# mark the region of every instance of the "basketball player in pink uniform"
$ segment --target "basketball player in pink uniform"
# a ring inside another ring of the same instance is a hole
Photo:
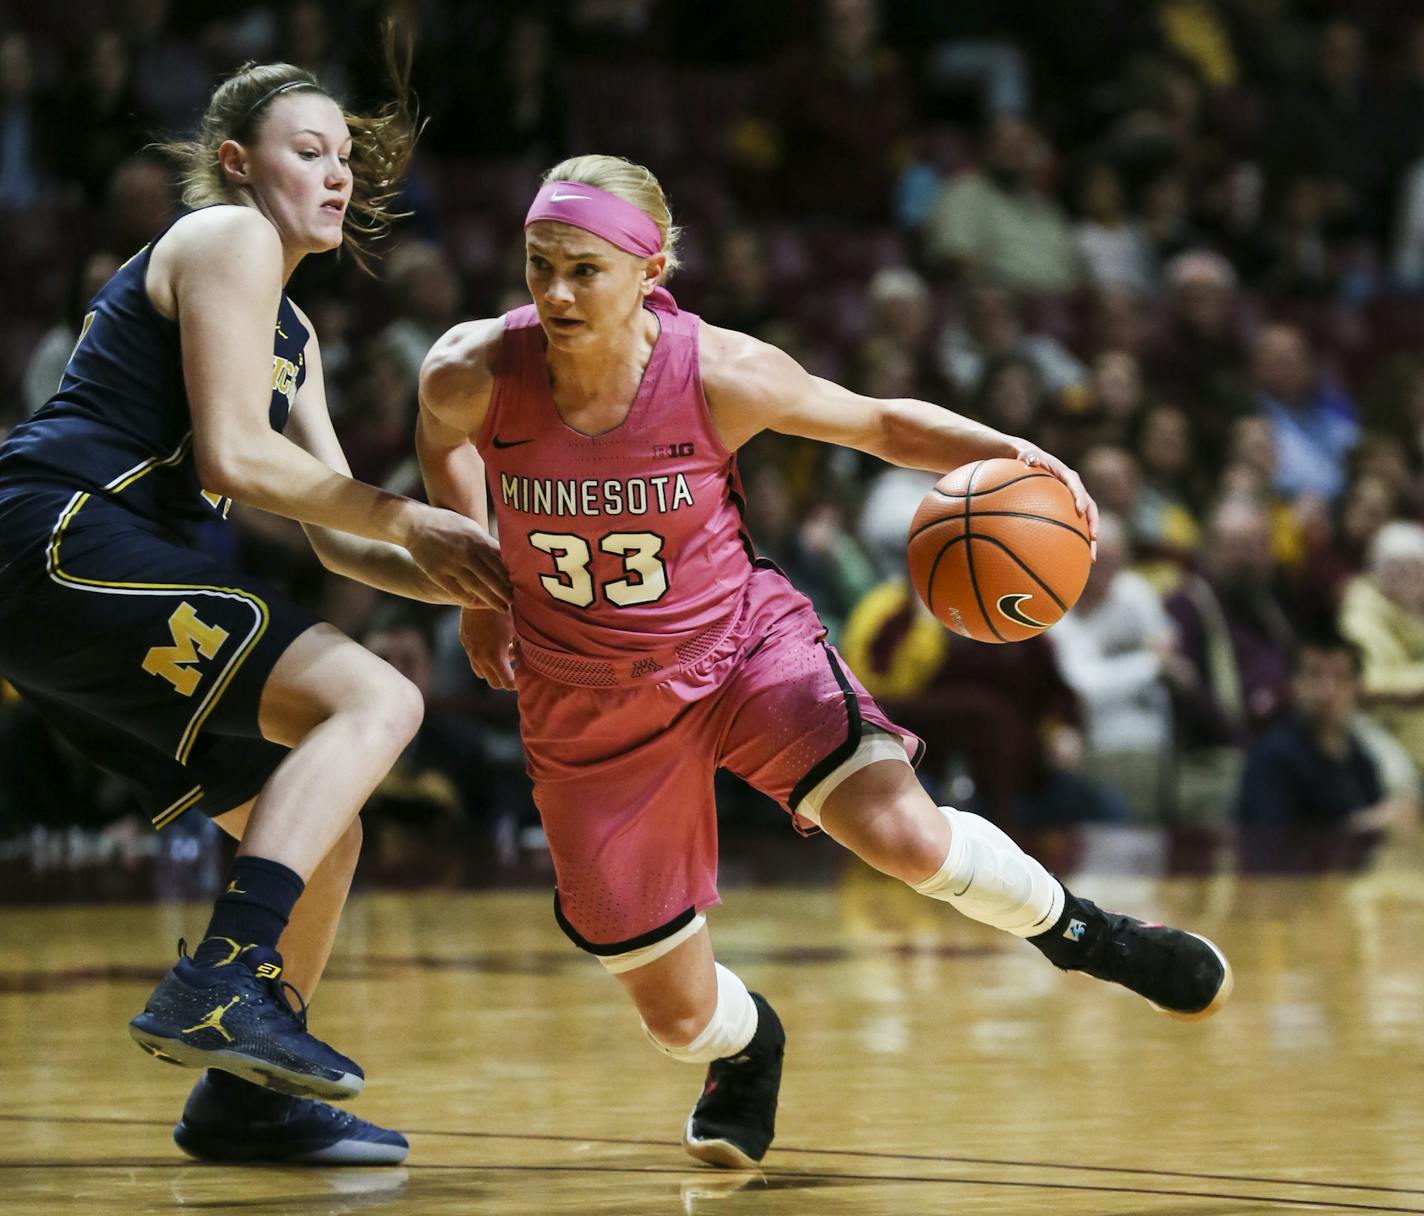
[[[713,772],[723,766],[781,802],[801,830],[821,829],[879,870],[975,919],[1027,939],[1056,965],[1125,985],[1171,1016],[1202,1019],[1223,1005],[1233,982],[1225,956],[1203,937],[1105,912],[1072,893],[986,819],[934,804],[913,775],[921,741],[889,720],[838,657],[808,600],[754,550],[743,521],[735,451],[763,429],[845,444],[902,466],[942,472],[981,457],[1009,456],[1048,468],[1069,486],[1092,531],[1097,514],[1077,475],[1034,446],[922,401],[868,399],[808,374],[780,350],[682,311],[660,282],[675,265],[675,233],[659,183],[648,170],[612,156],[579,156],[550,170],[526,217],[527,279],[534,304],[450,330],[429,353],[422,371],[418,448],[432,502],[486,522],[487,488],[514,594],[510,611],[465,611],[461,632],[475,672],[495,687],[517,689],[528,766],[556,870],[555,918],[572,941],[601,960],[634,1000],[649,1040],[672,1059],[709,1065],[705,1087],[683,1131],[687,1152],[712,1164],[746,1168],[761,1160],[772,1139],[785,1035],[773,1007],[714,959],[704,911],[717,902]]]

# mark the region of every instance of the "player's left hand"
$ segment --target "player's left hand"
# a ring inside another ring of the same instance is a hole
[[[1014,457],[1030,467],[1042,467],[1065,484],[1073,495],[1077,511],[1087,522],[1092,558],[1096,560],[1098,527],[1098,509],[1093,499],[1087,492],[1079,475],[1056,457],[1033,444],[1016,439]]]

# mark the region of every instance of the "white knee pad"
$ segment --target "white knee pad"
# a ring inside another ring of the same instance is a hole
[[[649,1040],[662,1053],[678,1061],[690,1063],[706,1063],[736,1054],[745,1048],[756,1032],[758,1019],[756,1007],[742,981],[732,972],[720,964],[716,964],[718,994],[716,1007],[710,1020],[693,1041],[682,1047],[673,1047],[659,1042],[644,1022],[643,1029]]]
[[[920,893],[948,903],[971,918],[1022,937],[1032,937],[1051,928],[1062,913],[1065,901],[1063,887],[1037,860],[1024,853],[1006,834],[984,818],[948,807],[939,808],[950,822],[950,850],[940,869],[920,883],[910,884]]]

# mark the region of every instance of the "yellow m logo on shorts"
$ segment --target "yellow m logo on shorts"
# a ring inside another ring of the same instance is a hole
[[[142,664],[144,671],[168,680],[181,695],[191,696],[199,683],[201,672],[195,667],[199,656],[212,659],[229,636],[227,630],[201,622],[190,602],[183,601],[170,617],[168,624],[173,643],[169,646],[156,646],[149,649]]]

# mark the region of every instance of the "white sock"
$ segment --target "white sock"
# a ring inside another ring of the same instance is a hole
[[[911,884],[917,892],[948,903],[971,918],[1022,937],[1032,937],[1051,928],[1062,913],[1065,902],[1064,888],[1039,862],[1022,851],[1006,834],[984,818],[948,807],[940,807],[950,824],[951,838],[949,853],[938,871],[919,883]]]
[[[711,1019],[693,1041],[682,1047],[672,1047],[660,1042],[643,1023],[644,1032],[657,1049],[673,1059],[690,1063],[709,1063],[714,1060],[735,1055],[747,1046],[755,1034],[758,1023],[757,1009],[742,981],[733,972],[716,963],[718,994],[717,1004]]]

